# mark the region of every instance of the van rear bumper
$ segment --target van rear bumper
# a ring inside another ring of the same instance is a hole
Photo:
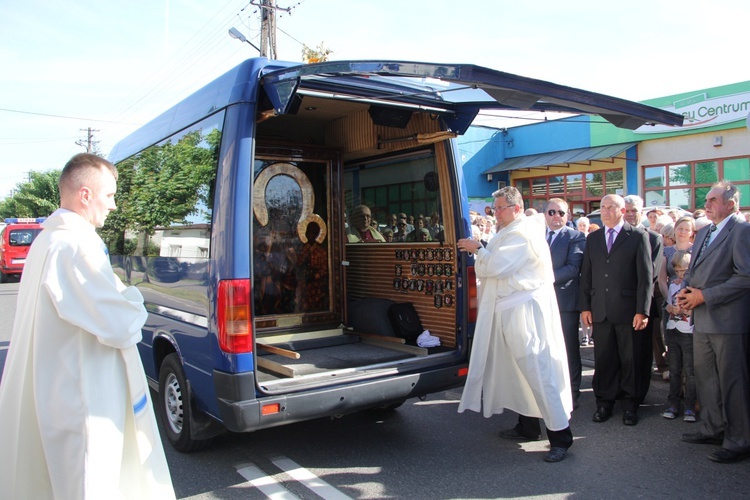
[[[369,380],[285,395],[237,400],[236,396],[246,393],[248,389],[255,391],[254,373],[235,374],[214,371],[214,378],[220,416],[225,427],[231,432],[247,432],[322,417],[339,415],[400,402],[412,397],[416,397],[464,385],[467,364],[463,363],[415,373],[407,373],[380,379]],[[278,412],[263,415],[263,408],[278,404]]]

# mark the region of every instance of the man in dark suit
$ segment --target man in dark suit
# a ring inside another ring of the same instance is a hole
[[[748,354],[750,347],[750,227],[739,215],[739,193],[736,187],[724,180],[713,186],[706,196],[706,214],[713,224],[703,228],[697,233],[685,289],[678,295],[678,306],[692,310],[695,377],[698,397],[701,408],[698,432],[681,436],[683,441],[702,444],[720,444],[722,448],[709,455],[709,459],[721,463],[731,463],[750,457],[750,375],[748,371]]]
[[[655,337],[659,337],[658,345],[663,346],[664,344],[661,338],[661,322],[659,312],[663,298],[656,283],[664,259],[662,239],[660,234],[642,225],[643,213],[643,199],[636,195],[629,195],[624,198],[626,212],[624,216],[626,222],[632,226],[642,229],[647,233],[651,249],[651,257],[653,268],[654,295],[652,297],[647,326],[641,332],[647,339],[643,345],[644,351],[639,358],[642,364],[637,370],[637,397],[639,405],[644,401],[650,387],[650,382],[652,371],[653,358],[656,354]],[[658,356],[662,356],[661,365],[665,364],[663,357],[663,351],[659,351]]]
[[[547,224],[547,238],[550,248],[555,279],[554,286],[559,309],[567,354],[574,408],[578,406],[577,402],[580,395],[580,389],[582,369],[578,336],[580,312],[579,303],[579,283],[580,271],[585,246],[586,238],[582,233],[567,226],[568,218],[568,204],[561,198],[552,198],[547,202],[544,213]]]
[[[581,292],[580,297],[581,317],[584,324],[593,326],[593,334],[595,338],[595,371],[592,384],[597,401],[597,409],[593,417],[594,422],[606,422],[611,416],[615,401],[620,399],[623,411],[623,424],[636,426],[639,401],[638,371],[642,365],[642,353],[647,351],[643,344],[651,340],[641,333],[647,327],[653,288],[653,266],[648,235],[641,229],[633,227],[624,220],[625,206],[623,198],[617,195],[607,195],[601,201],[601,216],[604,227],[588,235],[582,266],[580,282]]]

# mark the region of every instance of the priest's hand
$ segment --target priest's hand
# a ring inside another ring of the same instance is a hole
[[[468,238],[462,238],[464,239],[459,239],[457,243],[457,247],[459,251],[463,251],[469,253],[476,253],[482,246],[481,242]]]

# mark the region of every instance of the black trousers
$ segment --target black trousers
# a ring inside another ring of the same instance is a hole
[[[561,311],[560,314],[566,349],[573,401],[575,405],[580,395],[580,389],[582,374],[582,366],[580,352],[580,343],[578,339],[580,318],[580,312],[576,311]]]
[[[598,407],[613,409],[615,400],[621,400],[622,410],[636,411],[645,397],[650,385],[652,356],[652,339],[650,330],[635,331],[630,324],[616,324],[605,321],[592,324],[595,338],[595,369],[592,384]]]
[[[519,414],[518,419],[517,430],[520,434],[532,437],[541,436],[541,419],[522,415]],[[553,431],[545,427],[546,431],[551,447],[569,448],[573,443],[573,436],[569,426],[561,431]]]
[[[640,371],[640,375],[636,377],[637,382],[636,395],[636,400],[639,405],[643,403],[650,388],[650,384],[653,370],[654,350],[654,338],[657,334],[661,339],[661,331],[660,318],[657,316],[651,316],[645,329],[634,332],[635,345],[641,347],[641,355],[635,358],[636,369]]]

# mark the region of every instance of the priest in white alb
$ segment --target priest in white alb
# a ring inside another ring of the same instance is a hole
[[[574,440],[569,425],[572,402],[566,351],[554,287],[554,273],[548,244],[545,238],[545,222],[542,216],[526,217],[520,192],[515,187],[505,187],[493,193],[497,232],[485,248],[473,239],[458,240],[458,250],[475,254],[475,273],[480,282],[478,294],[478,312],[467,378],[458,411],[471,410],[481,412],[486,418],[509,409],[519,414],[518,426],[500,433],[502,438],[528,441],[541,439],[540,417],[544,421],[551,449],[543,459],[548,462],[558,462],[564,459]]]
[[[111,163],[93,154],[81,153],[68,161],[59,179],[61,206],[43,224],[43,230],[31,246],[20,285],[14,327],[0,388],[0,496],[16,499],[175,499],[175,495],[159,435],[144,373],[136,347],[147,315],[140,292],[135,287],[126,287],[112,271],[105,245],[94,229],[102,227],[109,212],[114,211],[117,171]]]

